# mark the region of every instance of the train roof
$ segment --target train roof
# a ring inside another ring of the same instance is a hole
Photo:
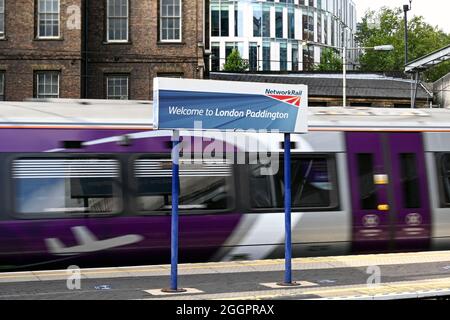
[[[310,107],[309,123],[310,130],[325,131],[422,131],[435,132],[450,131],[450,109],[400,109],[386,108],[328,107],[320,108]]]
[[[0,127],[23,127],[76,128],[80,127],[105,128],[153,129],[153,111],[152,109],[153,103],[149,101],[84,100],[58,99],[49,99],[47,100],[38,100],[23,102],[0,102]]]
[[[0,102],[0,127],[7,128],[13,127],[34,128],[116,128],[153,130],[153,101],[128,101],[94,100],[51,99],[49,100],[18,102]],[[339,107],[311,107],[309,111],[309,126],[312,131],[364,131],[368,130],[379,131],[450,131],[450,109],[410,109]]]

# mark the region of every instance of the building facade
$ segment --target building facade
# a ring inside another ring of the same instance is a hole
[[[0,0],[0,99],[18,101],[31,98],[71,98],[152,100],[153,90],[152,78],[159,76],[195,78],[202,78],[205,70],[204,55],[205,31],[203,27],[205,18],[204,2],[201,0]]]
[[[47,98],[58,97],[77,98],[81,96],[82,35],[80,26],[73,19],[73,14],[77,15],[82,5],[81,0],[38,0],[0,0],[0,80],[1,98],[15,101],[30,98]]]
[[[153,78],[158,76],[192,78],[203,78],[204,68],[204,33],[203,25],[204,13],[202,0],[98,0],[89,2],[88,13],[87,51],[88,71],[88,98],[116,98],[139,100],[147,100],[152,98]]]
[[[210,9],[210,44],[211,52],[210,67],[213,72],[222,70],[227,57],[233,49],[237,49],[243,58],[249,61],[249,71],[295,71],[312,70],[320,61],[323,48],[330,47],[342,54],[341,49],[344,45],[348,47],[356,47],[355,36],[357,25],[357,21],[355,4],[350,0],[211,0]],[[354,63],[358,53],[354,51],[348,51],[349,64]]]
[[[438,80],[433,84],[433,88],[435,99],[434,103],[437,107],[444,108],[450,108],[450,74],[448,74]]]

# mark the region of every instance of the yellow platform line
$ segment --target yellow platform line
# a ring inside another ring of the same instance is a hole
[[[321,289],[313,288],[298,289],[287,291],[279,291],[274,293],[242,296],[226,298],[218,298],[214,300],[263,300],[268,299],[293,297],[303,295],[313,295],[319,298],[331,298],[335,299],[352,297],[365,296],[373,297],[374,296],[381,296],[405,294],[414,294],[418,293],[442,290],[450,290],[450,278],[442,278],[438,279],[431,279],[415,281],[408,281],[387,283],[376,286],[360,285]]]
[[[405,264],[409,264],[450,261],[450,251],[436,252],[379,254],[352,256],[322,257],[312,258],[301,258],[293,259],[293,265],[295,270],[297,266],[305,265],[310,266],[316,264],[343,264],[335,267],[331,265],[327,269],[337,268],[354,267],[356,261],[358,266],[368,266],[376,264],[382,265]],[[284,266],[284,259],[277,259],[275,260],[245,261],[237,262],[228,262],[206,263],[179,265],[179,271],[199,270],[206,269],[219,270],[235,268],[257,267]],[[163,266],[133,267],[124,267],[93,269],[87,269],[81,270],[81,274],[85,276],[96,275],[107,275],[122,274],[125,278],[130,273],[154,273],[169,272],[171,265],[161,265]],[[69,273],[65,270],[55,270],[54,272],[50,271],[42,271],[10,273],[0,273],[0,279],[26,279],[34,277],[66,277]],[[322,266],[317,269],[326,269]]]

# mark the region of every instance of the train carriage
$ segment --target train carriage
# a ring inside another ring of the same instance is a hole
[[[121,102],[78,100],[50,100],[32,102],[0,103],[0,269],[17,270],[79,266],[109,266],[166,263],[170,260],[171,160],[171,132],[153,130],[152,102],[138,101]],[[444,109],[426,110],[350,108],[310,108],[310,133],[303,135],[292,135],[293,256],[317,256],[365,253],[449,249],[450,243],[450,112]],[[190,144],[192,153],[183,151],[180,175],[180,262],[247,260],[283,257],[284,252],[283,183],[283,135],[275,133],[249,132],[245,133],[193,132],[182,131],[183,141]],[[250,161],[255,155],[263,150],[264,161]],[[273,174],[262,173],[271,169]],[[217,151],[220,144],[223,152]]]

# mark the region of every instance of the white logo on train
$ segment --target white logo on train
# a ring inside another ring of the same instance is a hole
[[[373,228],[378,226],[380,222],[379,219],[379,217],[375,215],[367,215],[363,217],[363,224],[364,226],[369,228]]]
[[[406,224],[410,226],[418,226],[422,224],[422,217],[420,214],[416,213],[410,213],[412,214],[408,214],[405,219]]]

